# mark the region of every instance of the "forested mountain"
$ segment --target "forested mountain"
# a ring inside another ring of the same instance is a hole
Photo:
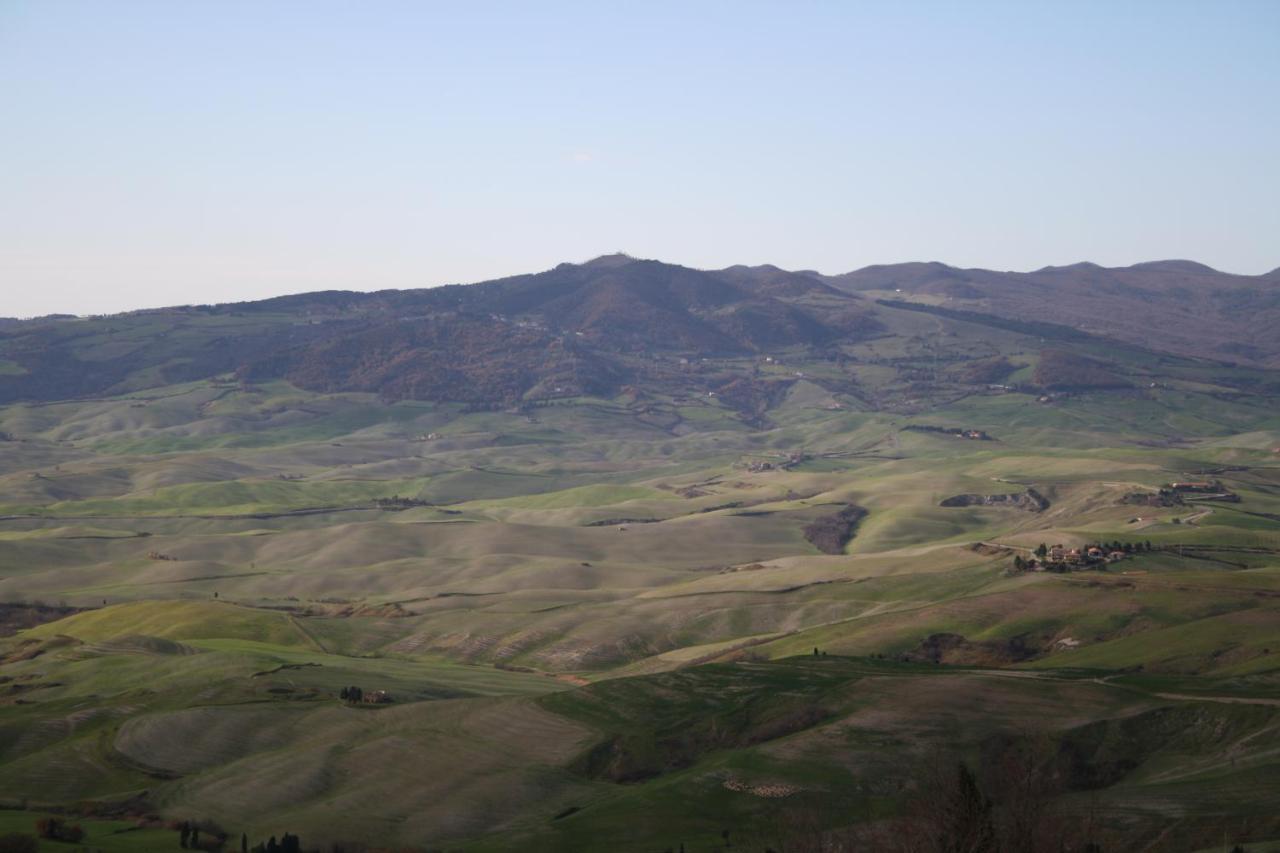
[[[91,318],[52,317],[0,324],[0,401],[46,400],[91,396],[223,375],[247,382],[283,378],[310,390],[375,392],[389,398],[501,405],[582,393],[610,393],[632,384],[677,382],[696,390],[714,390],[718,381],[688,362],[799,350],[840,359],[840,348],[904,334],[895,312],[912,308],[967,322],[1017,321],[1014,331],[1060,337],[1064,331],[1170,353],[1263,366],[1280,365],[1280,276],[1231,276],[1188,261],[1161,261],[1115,270],[1084,263],[1023,274],[961,269],[934,263],[870,267],[833,277],[766,266],[698,270],[620,254],[536,273],[470,285],[372,293],[324,291],[235,304],[178,307]]]
[[[957,268],[938,263],[910,263],[870,267],[825,279],[834,286],[855,293],[891,291],[956,308],[1023,320],[1036,319],[1089,329],[1093,333],[1163,351],[1270,366],[1280,366],[1280,269],[1261,276],[1231,275],[1192,261],[1166,260],[1110,269],[1087,262],[1024,273]]]

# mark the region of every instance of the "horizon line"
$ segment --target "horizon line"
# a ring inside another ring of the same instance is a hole
[[[0,320],[22,322],[46,319],[83,319],[117,316],[141,312],[247,304],[316,293],[343,293],[362,294],[395,293],[458,286],[474,286],[527,275],[534,275],[550,272],[563,266],[586,266],[606,259],[625,258],[632,262],[651,262],[703,272],[718,272],[738,268],[748,269],[770,267],[786,273],[836,278],[875,269],[909,266],[935,266],[961,272],[983,272],[1004,275],[1029,275],[1082,268],[1116,271],[1145,269],[1161,272],[1230,276],[1240,278],[1268,279],[1280,273],[1280,265],[1256,274],[1228,272],[1194,260],[1182,258],[1168,258],[1137,262],[1129,265],[1108,267],[1091,261],[1081,261],[1060,265],[1051,264],[1028,270],[1003,270],[990,267],[963,267],[936,260],[923,261],[917,260],[869,264],[843,272],[827,273],[811,268],[788,269],[769,262],[754,264],[739,263],[721,267],[700,267],[654,258],[639,257],[622,250],[617,250],[578,261],[564,261],[544,269],[464,282],[444,282],[413,287],[397,287],[366,289],[321,288],[295,291],[252,299],[220,302],[192,302],[145,306],[98,313],[76,313],[56,311],[43,314],[19,316],[0,316]],[[1185,264],[1200,269],[1160,270],[1159,265]]]

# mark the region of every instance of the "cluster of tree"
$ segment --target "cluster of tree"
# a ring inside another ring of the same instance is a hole
[[[416,507],[426,507],[434,505],[431,502],[423,500],[396,495],[388,498],[374,498],[373,503],[375,506],[383,509],[406,509]]]
[[[1048,745],[1018,740],[984,756],[980,775],[966,764],[940,765],[925,773],[919,793],[907,806],[907,817],[900,825],[898,850],[916,853],[995,853],[1010,851],[1021,853],[1103,853],[1101,831],[1089,814],[1069,813],[1060,809],[1052,800],[1066,789],[1066,779],[1044,748]]]
[[[1155,549],[1150,541],[1133,543],[1116,540],[1111,542],[1100,542],[1082,547],[1081,551],[1087,551],[1088,548],[1095,547],[1107,552],[1120,551],[1126,554],[1149,552]],[[1037,546],[1034,553],[1037,557],[1043,560],[1049,555],[1049,547],[1043,542]]]
[[[934,425],[913,424],[903,427],[900,431],[906,431],[945,434],[960,437],[971,438],[975,440],[995,440],[984,431],[970,428],[938,426]]]
[[[78,824],[69,824],[61,818],[55,817],[48,817],[37,820],[36,825],[37,834],[40,838],[71,843],[78,843],[84,836],[83,828]]]
[[[222,850],[227,840],[228,834],[216,824],[208,821],[197,823],[189,821],[183,821],[175,825],[170,823],[170,828],[176,828],[179,834],[179,846],[184,849],[215,851]],[[242,851],[247,840],[242,836]]]
[[[841,554],[849,541],[853,538],[859,523],[869,513],[866,509],[854,504],[848,504],[837,513],[819,518],[807,525],[803,530],[804,537],[820,551],[827,554]]]
[[[1136,543],[1122,542],[1118,540],[1109,543],[1100,543],[1099,547],[1108,548],[1114,551],[1118,550],[1128,554],[1143,552],[1149,552],[1153,550],[1152,542],[1147,541]]]
[[[1180,494],[1172,489],[1162,488],[1155,493],[1143,492],[1134,492],[1126,494],[1122,499],[1122,503],[1128,505],[1150,506],[1155,507],[1168,507],[1181,505],[1185,502]]]
[[[1043,752],[1044,745],[1026,741],[1008,743],[1003,749],[984,758],[980,775],[961,762],[950,770],[936,770],[925,783],[917,799],[908,806],[908,818],[901,826],[897,849],[906,853],[1095,853],[1130,847],[1111,834],[1092,813],[1068,812],[1055,803],[1053,799],[1070,788],[1059,767]],[[1245,853],[1243,846],[1235,844],[1230,853]]]
[[[663,521],[663,519],[657,518],[645,518],[623,517],[598,520],[586,523],[584,526],[589,527],[608,527],[632,524],[638,524],[657,523]]]
[[[359,686],[342,687],[339,693],[339,698],[344,701],[352,703],[359,703],[363,701],[363,691]]]
[[[277,841],[276,836],[271,836],[268,841],[254,846],[249,853],[301,853],[300,837],[287,832]]]
[[[1061,796],[1077,789],[1053,742],[1037,737],[994,737],[982,746],[977,765],[935,759],[919,767],[896,817],[887,819],[867,803],[860,807],[852,800],[838,796],[810,799],[792,798],[778,803],[770,818],[751,827],[755,837],[747,843],[735,838],[734,846],[771,853],[832,853],[836,851],[878,850],[888,853],[1100,853],[1131,848],[1111,827],[1104,827],[1091,811],[1062,803]]]

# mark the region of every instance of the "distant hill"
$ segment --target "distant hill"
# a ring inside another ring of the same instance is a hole
[[[322,291],[235,304],[178,307],[91,318],[52,317],[0,323],[0,402],[87,397],[219,376],[244,382],[285,379],[309,391],[368,391],[389,399],[444,400],[492,406],[583,394],[609,394],[631,385],[721,394],[754,411],[781,392],[783,377],[718,373],[716,361],[792,352],[837,362],[863,358],[850,348],[871,340],[920,335],[918,311],[932,312],[940,334],[959,322],[991,326],[991,335],[1023,334],[1031,345],[1107,338],[1140,348],[1261,366],[1280,366],[1280,281],[1275,273],[1256,277],[1227,275],[1190,261],[1156,261],[1116,270],[1083,263],[1022,273],[957,268],[934,262],[875,266],[832,277],[763,265],[701,270],[618,254],[479,284],[380,292]],[[1056,354],[1039,376],[1046,388],[1073,384],[1069,377],[1088,374],[1094,387],[1102,373]],[[936,365],[902,365],[903,376],[925,377]],[[853,391],[847,378],[825,380],[827,390]],[[1128,383],[1109,377],[1103,387],[1123,387]]]
[[[1089,329],[1092,333],[1156,350],[1274,367],[1280,364],[1280,276],[1275,272],[1260,276],[1231,275],[1188,260],[1163,260],[1110,269],[1086,262],[1023,273],[954,268],[940,263],[910,263],[874,266],[823,280],[847,292],[890,291],[940,301],[951,308],[988,313],[1013,319],[1042,321]]]
[[[33,321],[12,326],[0,339],[0,355],[24,369],[0,377],[0,400],[69,398],[232,373],[244,382],[283,378],[310,390],[375,392],[389,397],[507,404],[526,397],[600,393],[670,372],[680,360],[740,356],[787,347],[819,347],[835,341],[856,340],[882,331],[873,302],[813,278],[767,267],[705,271],[614,254],[583,264],[562,264],[551,270],[472,285],[371,293],[324,291],[235,304],[182,307],[66,322]]]

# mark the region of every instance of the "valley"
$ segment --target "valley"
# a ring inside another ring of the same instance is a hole
[[[1280,371],[1258,332],[1248,353],[1133,336],[1127,323],[1080,332],[1074,319],[906,274],[829,277],[748,267],[709,272],[614,256],[488,284],[372,294],[331,293],[93,318],[32,320],[0,329],[0,502],[0,829],[37,814],[76,813],[101,849],[172,849],[171,821],[201,821],[254,843],[289,830],[308,843],[460,850],[748,850],[911,849],[962,760],[996,804],[996,820],[1031,808],[1032,831],[1110,850],[1199,850],[1230,840],[1257,851],[1280,839],[1280,488]],[[1026,568],[1040,546],[1085,555]]]

